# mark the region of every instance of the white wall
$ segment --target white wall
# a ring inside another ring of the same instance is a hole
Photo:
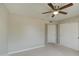
[[[7,47],[8,49],[7,44],[7,26],[8,16],[8,12],[3,4],[0,4],[0,55],[6,54],[8,51],[8,50]]]
[[[48,43],[56,43],[56,25],[55,24],[51,25],[53,24],[49,24],[48,27],[48,38],[47,36],[48,40]]]
[[[30,48],[37,46],[44,45],[45,41],[44,43],[45,37],[45,25],[43,21],[39,19],[32,18],[25,16],[19,15],[11,14],[9,21],[10,21],[9,24],[10,25],[9,28],[9,34],[8,47],[8,52],[11,52],[20,50]]]

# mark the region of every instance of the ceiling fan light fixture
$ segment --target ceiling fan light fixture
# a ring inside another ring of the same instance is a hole
[[[57,11],[54,11],[53,14],[56,15],[60,12]]]

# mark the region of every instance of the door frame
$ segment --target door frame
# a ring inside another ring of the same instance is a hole
[[[48,25],[56,25],[56,44],[60,44],[60,36],[59,38],[60,34],[60,25],[58,24],[45,24],[45,45],[49,44],[48,43]]]

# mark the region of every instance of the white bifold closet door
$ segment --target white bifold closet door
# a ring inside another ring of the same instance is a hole
[[[78,42],[79,44],[78,33],[78,23],[74,22],[76,23],[68,23],[60,24],[60,44],[65,46],[71,48],[78,50],[79,50],[79,46]]]
[[[56,43],[56,25],[48,25],[48,32],[47,30],[48,34],[47,32],[48,36],[47,39],[48,43]]]

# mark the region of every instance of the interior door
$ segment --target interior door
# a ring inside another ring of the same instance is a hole
[[[48,43],[56,43],[56,25],[48,25],[48,34],[47,32],[48,36],[47,39]]]
[[[79,50],[78,47],[78,23],[63,23],[65,24],[60,24],[60,44],[65,46],[71,48],[78,50]]]

